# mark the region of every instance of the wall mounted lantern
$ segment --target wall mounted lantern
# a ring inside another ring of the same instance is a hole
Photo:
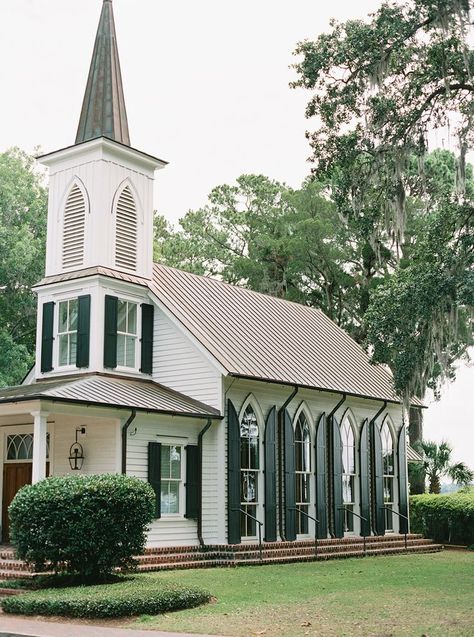
[[[85,427],[81,427],[76,429],[75,442],[70,446],[69,460],[70,466],[73,471],[77,471],[82,469],[83,464],[84,460],[84,453],[82,445],[78,441],[78,433],[85,435],[86,431]]]

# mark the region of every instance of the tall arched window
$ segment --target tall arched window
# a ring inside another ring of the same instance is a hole
[[[345,519],[344,527],[346,532],[354,532],[354,517],[352,514],[356,501],[356,453],[354,431],[350,421],[348,417],[343,419],[340,427],[343,449],[343,499]]]
[[[63,268],[74,268],[82,266],[84,262],[84,252],[86,209],[86,204],[83,192],[76,183],[74,184],[67,199],[64,211],[63,226],[62,259],[62,264]]]
[[[117,203],[116,210],[115,263],[117,267],[122,267],[129,270],[136,270],[137,262],[137,213],[135,201],[130,187],[126,186],[121,193]]]
[[[302,412],[298,417],[295,428],[295,461],[296,483],[296,507],[301,511],[309,514],[310,492],[311,460],[311,441],[309,425],[305,414]],[[296,511],[296,530],[297,534],[308,534],[308,517]]]
[[[257,418],[254,410],[251,405],[248,405],[241,420],[240,429],[241,469],[241,508],[249,514],[256,518],[257,516],[257,507],[259,503],[258,481],[260,465],[259,450],[259,430]],[[257,536],[256,521],[241,513],[241,537],[252,537]]]
[[[387,421],[385,422],[381,431],[383,463],[384,485],[384,506],[392,509],[394,502],[394,481],[395,477],[394,458],[394,447],[391,429]],[[393,516],[390,510],[385,509],[385,527],[388,531],[393,530]]]

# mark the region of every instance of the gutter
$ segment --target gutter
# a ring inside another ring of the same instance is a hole
[[[283,419],[286,408],[299,391],[299,386],[295,385],[292,392],[278,411],[278,431],[279,435],[278,454],[278,463],[279,489],[279,496],[278,500],[279,504],[279,527],[282,540],[286,540],[284,532],[284,515],[283,511],[284,499],[283,495],[284,475],[284,459],[285,437],[285,431]]]
[[[130,426],[134,420],[136,416],[136,409],[132,409],[131,414],[125,423],[122,427],[122,465],[121,463],[122,471],[123,476],[126,474],[127,456],[127,433]]]
[[[199,493],[199,507],[197,525],[197,529],[198,539],[201,547],[205,546],[202,534],[202,490],[202,482],[203,474],[202,470],[203,448],[203,438],[205,434],[211,426],[212,422],[211,418],[209,418],[205,426],[200,432],[198,436],[198,444],[199,466],[199,481],[198,485]]]
[[[369,425],[369,427],[373,424],[385,409],[386,409],[388,401],[384,401],[383,405],[382,406],[377,412],[374,417],[370,420]]]

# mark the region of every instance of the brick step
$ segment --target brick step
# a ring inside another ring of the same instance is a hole
[[[139,565],[136,569],[140,572],[153,572],[165,570],[179,570],[203,568],[211,568],[222,567],[235,566],[237,562],[224,560],[209,560],[211,561],[165,562],[157,564],[147,565]]]
[[[140,556],[136,556],[135,558],[140,566],[145,566],[151,564],[157,564],[171,562],[183,562],[194,561],[198,562],[203,561],[210,561],[222,559],[233,559],[233,553],[228,553],[223,551],[219,552],[210,552],[204,551],[200,553],[177,553],[155,554],[147,554]]]
[[[4,570],[0,568],[0,581],[10,579],[17,579],[31,578],[36,574],[30,571],[26,571],[22,572],[9,570]]]
[[[307,546],[314,546],[314,539],[298,540],[294,542],[262,542],[264,548],[274,549],[275,548],[295,548]],[[362,536],[352,535],[342,538],[329,538],[319,539],[317,543],[322,546],[326,544],[334,544],[341,545],[350,544],[356,542],[363,541]],[[367,544],[373,542],[389,542],[406,538],[403,534],[392,534],[383,536],[370,536],[366,537]],[[258,549],[259,545],[255,542],[249,543],[245,542],[239,545],[231,545],[226,548],[235,552]],[[410,540],[423,539],[422,534],[408,534],[406,539]],[[209,548],[222,549],[222,546],[207,547]]]
[[[0,562],[0,571],[19,571],[17,572],[31,571],[33,570],[31,566],[29,566],[24,562],[20,560],[8,560],[2,559]]]

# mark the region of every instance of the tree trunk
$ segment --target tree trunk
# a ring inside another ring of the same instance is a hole
[[[417,442],[422,442],[423,436],[423,413],[421,408],[415,407],[411,407],[409,413],[409,427],[408,429],[410,445],[412,445]],[[415,475],[411,468],[409,462],[408,469],[408,474],[410,486],[410,494],[423,494],[425,491],[425,481],[422,475]]]

